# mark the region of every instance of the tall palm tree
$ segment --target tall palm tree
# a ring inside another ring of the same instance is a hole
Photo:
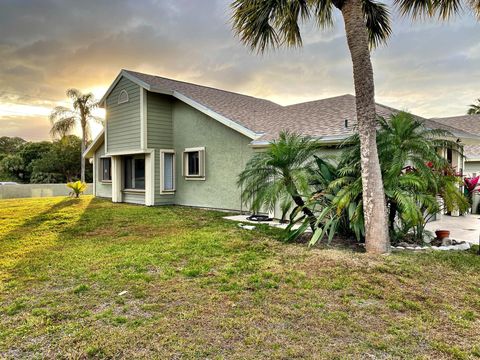
[[[388,252],[390,248],[386,215],[386,206],[376,143],[375,128],[376,123],[373,70],[370,57],[370,47],[386,42],[391,33],[390,20],[390,13],[387,5],[371,0],[236,0],[231,4],[234,12],[232,17],[234,31],[239,35],[242,41],[260,52],[264,52],[268,47],[293,46],[301,46],[302,40],[299,24],[313,17],[320,28],[333,27],[333,12],[335,8],[341,12],[345,27],[346,37],[352,61],[359,137],[361,142],[361,158],[364,213],[366,232],[366,248],[368,252],[377,253]],[[476,14],[480,17],[480,0],[395,0],[395,4],[399,7],[402,14],[415,17],[428,16],[436,16],[445,19],[460,11],[463,2],[472,7]]]
[[[242,200],[246,203],[250,202],[253,209],[259,209],[263,207],[269,210],[273,210],[277,202],[284,202],[289,196],[308,220],[311,228],[315,229],[316,218],[312,211],[305,204],[304,198],[309,195],[309,177],[308,170],[316,152],[318,152],[319,143],[310,138],[286,132],[281,132],[278,140],[272,142],[266,151],[257,153],[249,160],[244,170],[240,173],[238,183],[242,190]]]
[[[467,114],[469,115],[473,115],[480,114],[480,98],[476,100],[478,104],[471,104],[468,110]]]
[[[50,115],[50,120],[52,124],[50,132],[52,136],[58,136],[62,138],[73,131],[76,125],[80,125],[82,135],[81,158],[81,181],[85,183],[85,159],[83,158],[83,154],[86,149],[87,143],[90,138],[90,122],[93,121],[100,123],[104,121],[92,113],[95,108],[97,108],[98,104],[92,93],[83,94],[78,89],[67,89],[66,94],[72,101],[73,110],[62,106],[58,106],[54,108]]]

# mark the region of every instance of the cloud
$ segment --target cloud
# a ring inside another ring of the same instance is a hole
[[[2,128],[1,132],[2,136],[16,136],[33,141],[49,140],[49,135],[50,124],[45,116],[30,116],[18,115],[18,116],[2,115],[0,122]]]
[[[262,56],[254,54],[235,37],[231,30],[229,0],[192,1],[188,0],[106,0],[102,1],[8,0],[1,5],[0,22],[0,103],[38,106],[49,109],[65,99],[65,89],[74,87],[84,90],[107,88],[122,68],[152,73],[267,98],[283,104],[288,104],[353,92],[352,69],[341,20],[337,14],[335,28],[322,32],[310,23],[303,26],[305,36],[303,49],[278,50]],[[467,105],[479,96],[478,89],[480,47],[479,26],[470,15],[444,25],[433,22],[414,24],[407,20],[396,20],[394,24],[395,33],[387,47],[376,50],[372,55],[375,73],[377,100],[392,106],[412,111],[424,116],[444,116],[464,113]],[[48,138],[48,120],[44,117],[0,115],[1,135],[23,135],[33,139]]]

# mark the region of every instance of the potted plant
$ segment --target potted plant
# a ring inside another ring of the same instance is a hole
[[[444,238],[448,238],[450,235],[450,231],[448,230],[436,230],[435,232],[437,239],[442,240]]]

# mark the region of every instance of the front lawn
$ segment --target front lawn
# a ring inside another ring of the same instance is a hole
[[[395,254],[388,256],[372,256],[344,250],[307,249],[304,245],[287,245],[278,241],[279,234],[273,230],[248,231],[222,219],[223,213],[180,207],[140,207],[84,197],[80,200],[59,198],[12,200],[0,200],[0,358],[47,357],[82,358],[86,357],[127,358],[239,358],[429,358],[433,359],[450,358],[466,359],[480,357],[480,258],[473,251],[461,253]]]

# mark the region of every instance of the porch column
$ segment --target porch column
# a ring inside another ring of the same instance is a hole
[[[145,154],[145,205],[149,206],[153,206],[155,201],[154,199],[155,193],[155,151],[150,152]]]
[[[123,201],[122,200],[122,160],[121,156],[112,156],[111,161],[112,169],[112,202],[118,203]]]
[[[92,183],[93,189],[92,188],[93,193],[93,196],[96,196],[96,184],[98,179],[97,164],[95,160],[96,158],[96,154],[94,154],[94,155],[89,161],[91,162],[93,171],[93,185]]]

